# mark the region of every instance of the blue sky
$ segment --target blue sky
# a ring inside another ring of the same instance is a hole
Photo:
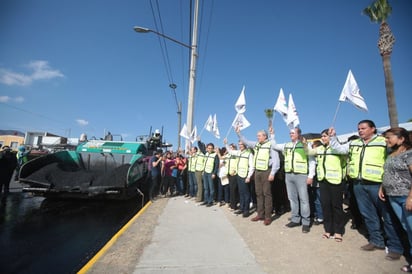
[[[99,0],[25,1],[3,0],[0,4],[0,129],[13,129],[23,131],[46,131],[69,137],[79,137],[81,133],[100,138],[107,131],[131,141],[139,135],[148,134],[150,129],[163,128],[165,141],[177,145],[177,105],[169,83],[176,83],[177,100],[182,103],[182,124],[186,122],[188,91],[189,49],[167,40],[163,41],[154,33],[138,34],[132,28],[137,25],[156,30],[184,43],[190,44],[189,0],[159,0],[119,1]],[[377,47],[379,25],[371,22],[361,11],[372,2],[368,0],[331,0],[297,1],[261,0],[257,1],[235,0],[201,1],[199,25],[199,49],[194,106],[194,123],[200,132],[210,114],[216,114],[221,136],[219,140],[207,131],[202,131],[201,140],[221,146],[227,133],[230,142],[236,142],[236,136],[230,126],[236,114],[234,106],[243,86],[245,86],[246,108],[245,115],[252,125],[242,133],[250,139],[254,140],[257,130],[268,128],[264,109],[273,108],[281,87],[287,97],[292,94],[299,117],[303,133],[318,132],[331,125],[348,71],[351,69],[369,109],[368,113],[362,112],[349,103],[341,103],[335,124],[338,134],[355,131],[357,122],[363,119],[373,119],[378,127],[389,124],[382,60]],[[391,0],[393,11],[388,21],[396,39],[391,60],[399,122],[405,122],[412,117],[410,105],[412,97],[412,30],[412,2],[408,0]],[[278,142],[288,142],[288,129],[279,114],[275,114],[274,123]],[[160,42],[167,47],[162,49]]]

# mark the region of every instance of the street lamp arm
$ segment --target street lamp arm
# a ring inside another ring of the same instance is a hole
[[[188,45],[177,40],[173,38],[158,32],[151,29],[146,28],[137,26],[135,26],[134,29],[136,32],[141,33],[145,33],[152,32],[158,35],[174,42],[187,48],[192,49],[192,46]]]

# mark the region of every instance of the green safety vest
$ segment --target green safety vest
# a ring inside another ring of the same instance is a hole
[[[271,144],[269,141],[265,141],[263,144],[257,143],[254,148],[255,151],[254,162],[255,169],[261,171],[265,171],[269,169],[270,154]]]
[[[213,169],[214,169],[214,165],[216,154],[217,153],[206,153],[206,160],[205,165],[204,172],[208,173],[212,173]]]
[[[194,172],[196,171],[197,157],[198,159],[197,154],[197,153],[193,155],[190,155],[188,159],[189,163],[188,164],[188,171],[190,172]]]
[[[344,159],[341,155],[337,154],[333,154],[330,147],[321,146],[316,148],[317,154],[316,159],[317,157],[317,177],[319,181],[325,180],[332,184],[340,184],[344,176],[344,172],[345,163]]]
[[[239,157],[235,155],[228,154],[227,157],[228,161],[227,167],[227,171],[229,175],[234,174],[238,173],[237,172]]]
[[[20,166],[27,162],[28,160],[28,158],[27,153],[25,153],[17,152],[16,155],[17,161],[19,166]]]
[[[237,169],[237,174],[242,178],[246,178],[248,174],[249,166],[249,157],[251,153],[249,150],[244,150],[240,152]]]
[[[196,166],[195,170],[198,171],[204,171],[205,165],[206,156],[202,153],[198,152],[196,155]]]
[[[362,179],[373,182],[380,183],[382,182],[384,169],[383,168],[387,155],[386,150],[386,145],[385,138],[381,136],[375,136],[371,141],[366,144],[360,139],[352,141],[349,147],[349,159],[348,174],[350,178],[355,179]]]
[[[290,142],[285,145],[284,152],[285,161],[284,166],[285,172],[290,173],[294,173],[307,174],[308,172],[308,158],[306,153],[305,152],[302,142],[298,141],[295,146],[292,142]]]

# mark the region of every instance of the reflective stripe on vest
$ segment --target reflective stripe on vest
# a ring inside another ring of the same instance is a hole
[[[217,153],[206,153],[205,158],[206,156],[206,161],[204,171],[207,173],[212,173],[213,169],[214,169],[214,165],[216,154]]]
[[[349,161],[348,174],[350,178],[357,179],[362,179],[367,180],[373,182],[381,183],[383,178],[383,174],[384,170],[383,167],[386,157],[386,145],[385,138],[381,136],[377,136],[366,144],[364,144],[362,140],[355,140],[350,143],[349,152],[350,157]]]
[[[242,178],[246,178],[248,174],[249,166],[249,157],[251,153],[249,150],[244,150],[240,152],[237,170],[237,174]]]
[[[285,145],[284,151],[285,161],[285,172],[292,173],[308,174],[308,158],[304,150],[303,145],[301,142],[296,143],[295,147],[292,142],[290,142]]]
[[[331,147],[327,147],[321,146],[316,148],[317,154],[317,177],[319,181],[323,180],[327,180],[330,184],[341,184],[344,174],[344,166],[345,162],[343,160],[342,155],[332,154]]]
[[[268,170],[269,166],[270,156],[270,151],[271,145],[269,141],[264,142],[266,143],[260,144],[261,143],[256,144],[254,149],[255,151],[254,163],[256,171],[257,170],[264,171]]]

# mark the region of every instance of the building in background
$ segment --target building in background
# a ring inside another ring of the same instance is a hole
[[[17,151],[19,146],[23,144],[24,142],[24,133],[23,133],[19,131],[11,130],[0,130],[0,142],[1,146],[9,146],[13,151]]]

